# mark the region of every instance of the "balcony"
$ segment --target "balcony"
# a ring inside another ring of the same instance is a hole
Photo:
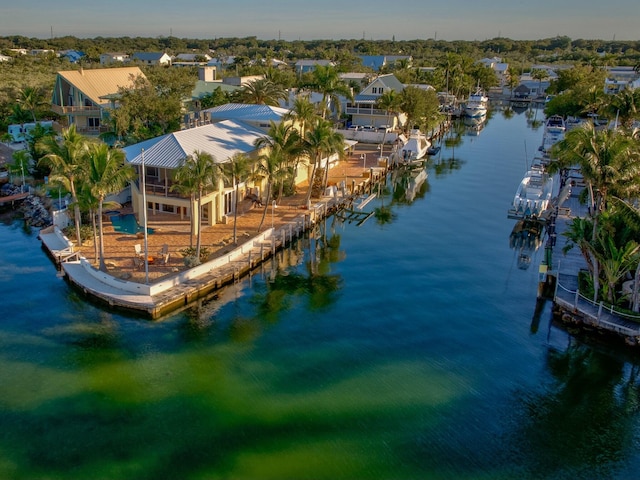
[[[100,116],[101,108],[96,106],[61,106],[53,104],[51,106],[51,110],[56,113],[60,115],[77,115],[96,116]]]
[[[380,116],[385,117],[387,116],[387,112],[383,110],[369,107],[355,106],[349,106],[345,108],[345,113],[351,115],[365,115]]]

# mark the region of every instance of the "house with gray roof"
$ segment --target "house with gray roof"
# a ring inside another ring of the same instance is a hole
[[[170,56],[163,52],[135,52],[131,57],[133,61],[136,61],[146,65],[171,65],[172,60]]]
[[[231,120],[240,121],[262,130],[266,132],[270,126],[270,122],[279,123],[283,121],[283,117],[290,111],[284,108],[265,105],[232,103],[223,105],[204,110],[200,113],[206,114],[211,122],[217,122],[223,120]]]
[[[234,120],[226,120],[168,134],[123,148],[127,161],[138,170],[139,178],[144,166],[144,179],[147,207],[151,206],[148,212],[151,216],[157,212],[177,214],[182,219],[194,216],[196,223],[210,225],[226,222],[235,209],[235,198],[233,185],[220,181],[218,185],[206,192],[202,199],[203,213],[202,223],[197,221],[198,213],[189,196],[182,195],[173,190],[175,170],[183,165],[186,160],[196,152],[204,152],[210,154],[218,164],[227,163],[235,154],[244,154],[256,159],[259,154],[254,145],[255,141],[264,136],[265,132],[246,123]],[[141,180],[131,183],[131,199],[134,212],[139,214],[144,207]],[[241,188],[248,187],[241,184]]]
[[[354,102],[348,102],[344,110],[346,114],[351,116],[351,124],[360,126],[369,125],[374,127],[387,126],[389,121],[388,113],[384,110],[378,109],[376,105],[380,97],[387,91],[394,91],[399,94],[406,87],[392,74],[378,76],[358,94],[354,98]],[[388,127],[394,128],[397,121],[396,117],[391,119],[392,124]]]

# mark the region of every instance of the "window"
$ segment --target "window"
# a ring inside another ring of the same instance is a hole
[[[89,117],[87,120],[88,127],[91,128],[96,128],[96,129],[100,127],[100,119],[98,118],[93,117]]]
[[[151,167],[145,166],[146,170],[146,173],[147,177],[159,178],[159,169],[156,167]]]
[[[234,191],[229,191],[224,194],[224,214],[227,215],[233,212],[234,198]]]

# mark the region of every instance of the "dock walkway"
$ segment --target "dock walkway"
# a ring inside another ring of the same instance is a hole
[[[580,293],[578,277],[580,271],[587,269],[586,262],[578,247],[574,246],[564,255],[558,254],[550,266],[549,275],[555,277],[555,289],[553,297],[555,314],[563,323],[574,324],[616,334],[622,338],[628,345],[640,345],[640,315],[634,316],[615,311],[613,307],[608,307],[602,302],[596,303]],[[553,249],[561,253],[569,241],[562,233],[568,230],[572,221],[576,217],[584,217],[588,214],[587,207],[579,202],[580,188],[574,188],[571,194],[558,209],[558,215],[556,219],[556,240]]]

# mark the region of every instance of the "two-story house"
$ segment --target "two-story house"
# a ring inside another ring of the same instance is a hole
[[[96,135],[107,130],[103,124],[108,109],[115,108],[118,103],[113,99],[121,87],[130,89],[135,78],[144,75],[139,67],[95,69],[90,70],[84,69],[57,72],[52,98],[52,110],[67,119],[67,125],[76,125],[76,129],[83,134],[92,134]]]
[[[392,91],[399,93],[404,90],[404,85],[392,74],[378,76],[358,94],[354,96],[354,102],[348,102],[344,110],[346,114],[351,116],[351,124],[358,126],[370,126],[374,128],[384,126],[388,128],[395,128],[398,123],[397,115],[393,115],[389,119],[389,113],[382,109],[378,108],[377,103],[379,99],[385,92]]]
[[[235,191],[232,184],[222,180],[206,192],[202,199],[203,218],[198,221],[198,211],[189,195],[183,195],[173,189],[175,171],[196,152],[210,153],[216,163],[227,163],[236,154],[243,154],[256,159],[260,153],[253,144],[256,140],[265,136],[265,132],[246,123],[232,120],[225,121],[205,125],[164,135],[124,148],[127,161],[138,169],[138,181],[131,183],[131,199],[135,214],[140,214],[144,207],[141,178],[140,173],[144,164],[144,180],[147,212],[151,215],[159,212],[179,215],[180,219],[193,218],[195,225],[210,225],[226,222],[235,207]],[[240,185],[243,190],[248,185]]]

